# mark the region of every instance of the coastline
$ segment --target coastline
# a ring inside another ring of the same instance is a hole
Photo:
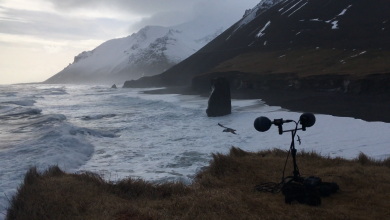
[[[328,92],[293,90],[260,90],[249,89],[245,90],[232,90],[231,95],[232,99],[262,99],[267,105],[274,106],[280,106],[291,111],[300,112],[311,112],[315,114],[323,114],[344,117],[351,117],[371,122],[376,121],[390,123],[390,95],[384,94],[363,94],[359,95],[336,92]],[[144,91],[145,94],[170,94],[193,95],[199,95],[203,97],[208,97],[210,92],[200,92],[192,90],[190,86],[185,87],[168,87],[163,89]]]

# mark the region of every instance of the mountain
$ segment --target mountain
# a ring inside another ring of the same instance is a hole
[[[347,92],[361,93],[367,91],[379,92],[390,91],[390,65],[388,61],[390,57],[390,1],[384,0],[282,0],[263,0],[251,10],[246,11],[243,18],[193,55],[161,74],[153,77],[145,77],[135,81],[127,81],[126,86],[138,87],[145,86],[180,86],[191,85],[195,89],[208,89],[210,79],[219,76],[228,77],[233,89],[268,89],[272,88],[297,89],[337,90]]]
[[[163,72],[191,55],[216,37],[225,30],[223,27],[216,27],[203,19],[198,19],[179,25],[170,27],[152,26],[148,26],[135,33],[128,37],[110,40],[102,44],[91,51],[85,51],[81,53],[74,58],[74,62],[55,75],[44,82],[47,83],[116,83],[131,79],[137,79],[143,76],[151,76]]]

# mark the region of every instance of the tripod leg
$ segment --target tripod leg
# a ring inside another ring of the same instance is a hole
[[[292,135],[291,149],[293,161],[294,171],[293,170],[294,179],[295,181],[300,182],[301,180],[299,171],[297,167],[296,159],[296,155],[297,151],[295,148],[294,137],[295,136],[294,131],[291,131]]]

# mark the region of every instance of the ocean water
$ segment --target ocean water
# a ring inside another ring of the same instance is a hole
[[[227,153],[231,146],[254,152],[264,149],[278,148],[288,150],[291,139],[290,134],[279,135],[275,125],[267,132],[260,133],[253,128],[253,121],[260,116],[298,120],[301,113],[289,111],[280,107],[269,106],[260,100],[232,100],[232,115],[214,118],[208,118],[205,111],[207,107],[207,98],[174,94],[168,95],[155,95],[143,94],[141,89],[111,89],[105,86],[59,85],[0,85],[0,212],[5,214],[9,199],[15,193],[29,167],[35,166],[41,171],[52,165],[57,165],[67,172],[77,172],[86,170],[98,173],[108,180],[113,181],[127,177],[141,178],[155,182],[179,180],[189,184],[197,172],[209,164],[213,153]],[[381,122],[368,122],[357,119],[315,114],[317,119],[314,126],[298,133],[302,140],[302,145],[295,144],[298,150],[316,151],[326,156],[337,157],[354,158],[361,152],[378,159],[387,158],[390,154],[390,124]],[[224,133],[218,123],[236,129],[238,134]],[[291,129],[293,124],[285,124],[284,129]],[[0,219],[6,217],[0,213]]]

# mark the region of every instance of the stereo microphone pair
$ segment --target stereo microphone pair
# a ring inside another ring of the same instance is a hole
[[[254,122],[254,126],[256,130],[260,132],[264,132],[270,129],[271,125],[273,124],[279,127],[285,123],[293,122],[293,120],[274,119],[272,122],[269,118],[262,116],[257,118]],[[314,125],[316,121],[316,120],[315,116],[311,113],[303,113],[300,117],[299,121],[302,126],[302,130],[305,131],[306,127],[310,127]]]

